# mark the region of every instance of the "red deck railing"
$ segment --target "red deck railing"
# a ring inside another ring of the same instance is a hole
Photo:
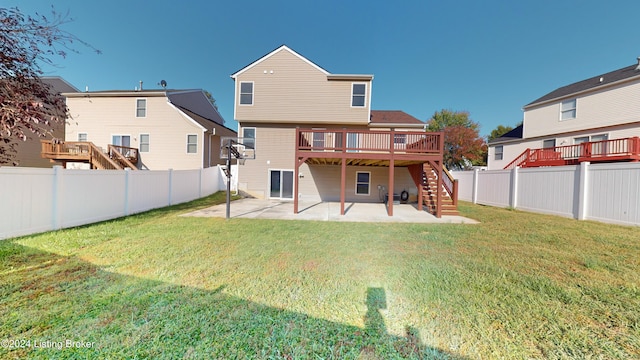
[[[640,137],[633,137],[627,138],[589,142],[573,145],[555,147],[538,149],[527,149],[515,159],[503,168],[510,169],[516,167],[529,167],[571,165],[583,162],[640,161]]]
[[[297,129],[297,149],[303,151],[319,152],[330,151],[353,152],[383,152],[413,154],[437,154],[442,153],[441,142],[442,133],[399,131],[377,131],[342,129]]]

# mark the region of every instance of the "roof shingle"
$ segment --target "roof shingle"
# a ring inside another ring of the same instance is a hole
[[[376,124],[424,124],[424,122],[402,111],[398,110],[371,110],[371,115],[370,122]]]
[[[550,100],[563,97],[604,86],[623,80],[635,77],[640,77],[640,71],[636,70],[638,64],[634,64],[602,75],[595,76],[591,78],[574,83],[557,89],[541,97],[524,106],[527,107]]]

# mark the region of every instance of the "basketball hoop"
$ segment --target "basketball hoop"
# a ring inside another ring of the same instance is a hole
[[[247,159],[255,159],[255,138],[225,137],[221,137],[220,158],[226,160],[226,167],[227,171],[225,173],[227,180],[226,209],[226,219],[230,219],[230,204],[231,182],[231,160],[236,159],[237,165],[244,165]]]

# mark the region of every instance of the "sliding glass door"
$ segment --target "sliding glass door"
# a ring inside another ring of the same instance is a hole
[[[289,170],[270,170],[270,198],[293,199],[293,171]]]

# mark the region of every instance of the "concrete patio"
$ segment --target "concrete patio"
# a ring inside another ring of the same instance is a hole
[[[299,214],[293,214],[293,202],[287,201],[252,199],[247,198],[234,201],[231,204],[230,218],[244,218],[267,219],[328,221],[363,222],[417,223],[443,223],[476,224],[476,220],[471,219],[460,216],[443,216],[439,219],[427,212],[417,210],[417,204],[394,204],[394,216],[388,216],[385,203],[346,203],[345,215],[340,215],[340,202],[299,202]],[[226,204],[222,204],[181,215],[185,216],[226,218]]]

